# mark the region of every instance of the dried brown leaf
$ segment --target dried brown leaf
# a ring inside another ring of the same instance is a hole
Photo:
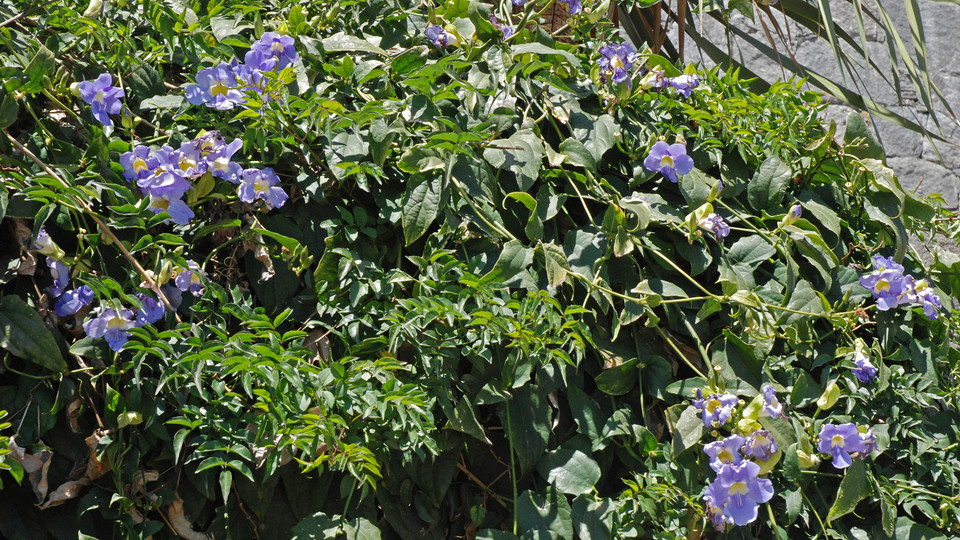
[[[20,463],[26,473],[32,488],[37,496],[39,502],[42,502],[46,497],[48,489],[48,481],[47,477],[51,459],[53,455],[52,451],[45,449],[35,454],[27,454],[24,448],[18,446],[15,441],[17,434],[10,438],[9,448],[11,457]]]
[[[213,536],[193,530],[193,525],[186,516],[184,510],[184,501],[179,498],[167,507],[167,515],[168,521],[171,526],[178,535],[187,540],[213,540]]]

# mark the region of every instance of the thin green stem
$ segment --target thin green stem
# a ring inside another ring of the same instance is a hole
[[[505,402],[507,426],[506,434],[508,441],[510,457],[510,469],[513,500],[513,534],[517,535],[518,528],[517,513],[517,502],[518,498],[517,489],[517,481],[515,469],[515,464],[513,440],[511,432],[510,399]]]
[[[698,375],[703,378],[707,379],[706,375],[697,368],[679,349],[670,337],[666,334],[664,330],[658,326],[659,327],[654,327],[661,337],[673,350],[676,355],[689,367]]]
[[[671,259],[655,249],[646,250],[654,254],[671,267],[682,275],[702,292],[711,298],[719,300],[723,297],[713,294],[686,272],[677,265]]]

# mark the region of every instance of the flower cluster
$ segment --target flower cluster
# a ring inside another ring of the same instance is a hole
[[[717,477],[706,489],[704,494],[708,515],[715,529],[723,531],[727,524],[746,525],[756,519],[758,505],[771,500],[773,493],[772,482],[768,479],[760,478],[761,468],[756,462],[746,459],[751,458],[761,462],[767,462],[779,449],[767,430],[757,430],[747,438],[734,434],[720,440],[705,445],[704,452],[711,458],[710,467],[717,473]]]
[[[120,99],[126,95],[123,89],[112,86],[112,76],[108,73],[102,73],[96,80],[80,82],[77,87],[83,100],[91,106],[91,112],[94,117],[105,126],[113,126],[109,115],[120,113],[123,106]]]
[[[697,389],[697,396],[693,403],[694,407],[701,411],[701,416],[704,426],[708,428],[723,426],[731,417],[739,401],[737,397],[729,393],[719,394],[712,394],[704,398],[701,389]]]
[[[820,452],[831,455],[834,468],[842,469],[851,466],[854,454],[863,456],[872,453],[876,448],[876,439],[872,428],[861,429],[853,423],[839,424],[824,424],[821,428],[817,448]]]
[[[88,336],[94,338],[105,338],[112,351],[119,351],[127,341],[129,329],[155,323],[163,318],[165,311],[163,304],[156,297],[138,292],[135,296],[141,306],[134,309],[122,308],[118,310],[113,307],[102,306],[97,310],[97,315],[84,323],[83,328]],[[188,261],[188,268],[179,270],[173,280],[174,286],[169,283],[162,284],[160,290],[170,303],[173,309],[177,309],[182,301],[181,292],[190,292],[195,296],[202,296],[204,289],[202,278],[205,274],[194,261]],[[85,286],[78,289],[78,298],[69,300],[74,304],[91,305],[94,292]],[[58,308],[58,314],[63,315]]]
[[[216,66],[200,70],[196,76],[196,83],[185,86],[185,97],[191,104],[226,110],[242,105],[245,101],[245,92],[256,92],[262,102],[271,99],[265,92],[266,80],[263,73],[278,72],[300,60],[292,37],[281,35],[274,32],[266,32],[253,44],[241,63],[235,58],[229,63],[223,62]]]
[[[228,144],[220,137],[219,132],[213,131],[183,143],[178,150],[166,145],[154,151],[145,146],[138,146],[121,155],[120,162],[124,169],[124,176],[129,181],[136,182],[145,196],[150,198],[149,208],[156,213],[166,211],[174,223],[185,225],[194,217],[193,211],[181,198],[194,187],[194,181],[207,173],[238,184],[241,167],[230,159],[243,143],[237,138]]]
[[[893,261],[892,257],[883,257],[876,254],[873,258],[873,265],[874,271],[870,274],[861,277],[859,281],[862,286],[870,290],[879,310],[884,311],[895,308],[900,305],[920,304],[924,313],[931,321],[938,317],[938,310],[942,306],[939,298],[926,281],[922,279],[918,280],[909,275],[903,275],[904,267]]]
[[[630,83],[630,72],[634,63],[637,59],[637,53],[630,44],[626,43],[617,44],[611,43],[599,48],[600,57],[596,62],[601,70],[601,76],[604,80],[608,79],[615,83],[622,83],[626,82],[629,87]]]
[[[770,480],[763,478],[780,459],[781,451],[770,432],[762,428],[756,420],[762,415],[773,417],[783,416],[782,407],[772,386],[768,384],[763,386],[761,393],[742,412],[742,419],[735,427],[737,432],[704,446],[704,451],[710,458],[710,466],[717,474],[716,479],[708,485],[703,495],[708,519],[717,531],[724,531],[728,525],[746,525],[756,519],[759,504],[769,501],[773,494],[773,486]],[[735,407],[740,403],[736,396],[726,393],[703,397],[702,390],[698,389],[693,405],[702,412],[705,427],[715,429],[723,427],[736,413]]]
[[[693,159],[687,155],[685,145],[677,143],[669,146],[665,141],[659,141],[652,146],[650,152],[644,161],[644,167],[648,170],[661,173],[672,182],[678,182],[678,175],[683,175],[692,171],[694,164]]]
[[[228,143],[215,131],[205,133],[190,141],[184,142],[178,150],[166,145],[156,150],[143,146],[138,146],[121,155],[120,162],[126,179],[137,183],[145,196],[150,198],[149,208],[156,213],[166,211],[174,223],[185,225],[194,217],[194,213],[183,200],[183,196],[195,186],[196,181],[206,174],[238,185],[238,196],[243,202],[252,203],[259,198],[265,200],[267,208],[281,207],[288,197],[279,185],[279,179],[272,169],[245,169],[232,159],[243,143],[239,138]]]

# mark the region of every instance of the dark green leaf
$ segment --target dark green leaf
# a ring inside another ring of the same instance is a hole
[[[776,156],[771,156],[763,162],[747,188],[748,201],[757,210],[763,210],[770,209],[775,212],[779,210],[793,173],[789,163],[784,163]]]
[[[0,299],[0,346],[16,356],[54,372],[62,372],[67,370],[67,365],[54,338],[37,312],[25,304],[18,296],[8,295]]]

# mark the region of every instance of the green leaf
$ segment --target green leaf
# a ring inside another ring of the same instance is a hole
[[[793,176],[792,169],[788,163],[784,163],[775,155],[766,159],[761,165],[759,169],[750,182],[747,188],[748,202],[757,210],[776,209],[780,207],[787,188]]]
[[[539,176],[544,154],[543,144],[532,130],[520,130],[508,139],[499,139],[489,142],[483,153],[483,158],[495,168],[510,171],[516,175],[520,191],[528,191]]]
[[[448,426],[452,429],[469,435],[488,444],[491,444],[477,418],[472,404],[466,395],[458,403],[452,417],[448,418],[449,422]]]
[[[537,207],[539,202],[526,192],[513,192],[506,195],[507,198],[516,200],[522,203],[528,209],[530,214],[527,222],[525,226],[525,232],[529,240],[534,241],[539,241],[543,234],[543,222],[540,218]]]
[[[633,373],[639,360],[633,359],[625,363],[612,367],[601,372],[595,379],[598,389],[607,394],[614,396],[623,395],[629,392],[636,384],[636,375]]]
[[[595,164],[601,163],[603,156],[616,142],[615,134],[619,129],[613,117],[607,113],[596,117],[577,111],[570,116],[569,124],[572,129],[574,137],[578,140],[591,155]],[[564,147],[561,143],[561,152]]]
[[[735,265],[740,263],[751,266],[754,266],[767,260],[776,254],[776,250],[766,239],[759,235],[750,235],[739,239],[728,249],[727,258],[731,265]]]
[[[789,301],[785,307],[791,311],[783,311],[778,320],[778,324],[785,325],[791,325],[824,314],[830,309],[829,304],[822,296],[807,280],[800,280],[791,295]]]
[[[704,426],[696,408],[686,403],[682,403],[669,407],[666,412],[666,416],[672,435],[672,455],[676,457],[699,442],[703,433]]]
[[[65,372],[68,368],[54,337],[45,325],[37,311],[29,307],[18,296],[8,295],[0,299],[0,347],[8,350],[11,354],[54,372]]]
[[[425,46],[417,46],[405,50],[391,61],[391,69],[395,74],[402,75],[409,74],[419,69],[425,65],[429,57],[429,49]]]
[[[129,91],[127,96],[139,99],[144,99],[165,93],[165,89],[161,76],[154,68],[147,64],[141,64],[137,66],[125,77],[124,82]]]
[[[723,332],[725,338],[721,345],[713,348],[712,360],[713,366],[719,366],[721,375],[727,382],[734,381],[741,381],[753,388],[758,393],[761,385],[762,363],[756,356],[753,349],[740,338],[725,328]]]
[[[555,49],[539,43],[524,43],[512,47],[511,52],[514,57],[520,55],[532,53],[537,57],[545,55],[558,55],[562,57],[575,68],[580,68],[581,64],[579,60],[572,54],[566,51]]]
[[[566,163],[592,171],[596,171],[598,167],[598,163],[591,152],[582,142],[571,137],[564,140],[559,146],[559,152],[566,156]]]
[[[578,432],[584,435],[590,440],[592,445],[591,450],[599,450],[604,444],[600,439],[601,429],[604,423],[600,409],[596,402],[589,396],[576,384],[570,384],[565,388],[571,413],[577,425]]]
[[[844,134],[845,152],[861,158],[871,158],[879,160],[883,160],[885,156],[882,145],[875,138],[873,132],[867,125],[863,117],[860,113],[853,111],[848,114],[846,121],[846,129]],[[853,146],[855,142],[859,146]]]
[[[383,56],[389,56],[388,53],[379,47],[363,39],[340,32],[332,36],[330,36],[322,40],[323,49],[327,52],[363,52],[375,54]]]
[[[48,76],[52,78],[54,76],[55,62],[55,58],[52,52],[46,47],[41,45],[34,56],[24,69],[24,73],[32,82],[37,84],[38,92],[44,76]]]
[[[533,260],[534,251],[525,246],[518,240],[511,240],[505,244],[500,256],[494,266],[494,268],[483,277],[483,281],[489,281],[498,280],[503,282],[508,281],[524,270],[530,267]]]
[[[562,493],[576,495],[590,492],[601,476],[601,471],[599,465],[589,454],[590,443],[581,436],[567,441],[557,449],[548,453],[541,458],[537,464],[537,468],[541,475]]]
[[[543,251],[549,287],[557,287],[564,283],[570,268],[566,255],[562,248],[551,242],[546,244],[541,242],[540,246]]]
[[[511,440],[516,453],[522,474],[529,472],[546,450],[550,434],[551,411],[546,399],[531,386],[527,385],[516,390],[512,399],[500,406],[500,419],[503,425],[508,427],[507,433]],[[506,408],[509,407],[509,422]]]
[[[6,188],[0,185],[0,221],[2,221],[5,216],[8,205],[8,194]]]
[[[836,518],[852,512],[859,501],[869,496],[873,493],[872,477],[863,460],[858,458],[853,460],[853,462],[846,470],[840,485],[836,500],[828,512],[827,519],[828,523]]]
[[[402,224],[405,240],[405,245],[409,245],[423,235],[437,217],[439,213],[441,204],[441,176],[432,175],[418,179],[411,179],[403,196],[402,209]]]
[[[0,129],[5,129],[11,125],[16,121],[19,111],[19,104],[14,94],[6,92],[0,84]]]
[[[570,507],[565,496],[559,493],[552,486],[548,486],[544,493],[534,493],[528,490],[522,493],[517,499],[516,505],[517,513],[516,518],[517,526],[527,534],[534,532],[545,538],[573,540],[573,527]]]
[[[186,101],[184,97],[179,95],[155,95],[155,96],[145,99],[140,102],[140,109],[144,110],[157,109],[176,110],[180,108],[184,103]]]
[[[581,495],[574,500],[571,510],[571,516],[575,533],[580,540],[607,540],[614,537],[613,532],[613,519],[617,506],[613,500],[604,498],[599,501],[592,500],[591,496]]]

